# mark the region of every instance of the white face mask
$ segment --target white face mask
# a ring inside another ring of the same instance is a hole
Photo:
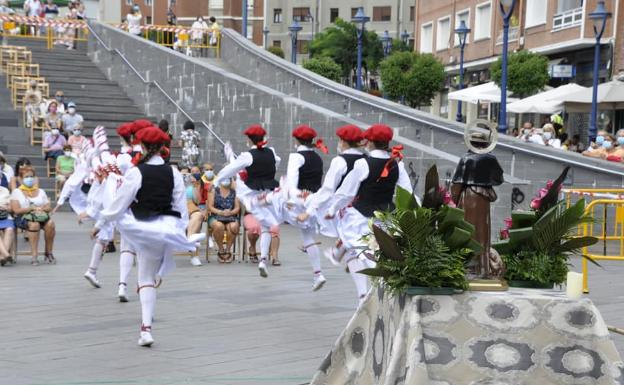
[[[231,181],[229,180],[225,180],[221,182],[221,186],[225,188],[229,188],[231,185]]]
[[[543,138],[548,141],[549,140],[552,138],[552,133],[550,132],[547,132],[543,133]]]
[[[81,134],[81,131],[79,130],[74,130],[73,133],[73,135],[78,136],[82,135]]]
[[[71,151],[65,151],[64,154],[66,157],[71,157]]]
[[[57,136],[55,135],[59,135],[59,130],[57,129],[52,129],[51,132],[51,134]]]
[[[69,109],[68,107],[68,113],[70,114],[74,114],[76,113],[76,109],[74,107],[70,107]]]
[[[208,179],[210,180],[211,179],[214,177],[214,171],[210,170],[206,170],[205,172],[204,170],[204,176]]]

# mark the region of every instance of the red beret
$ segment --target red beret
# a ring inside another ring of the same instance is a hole
[[[306,125],[302,125],[298,127],[292,132],[292,136],[298,139],[306,141],[309,141],[313,139],[318,135],[316,131],[312,128]]]
[[[130,137],[133,133],[132,131],[133,123],[125,123],[118,126],[118,127],[116,131],[119,136],[124,137]]]
[[[348,142],[360,142],[363,138],[363,134],[362,130],[358,127],[354,125],[347,125],[341,127],[336,130],[336,134],[339,138]]]
[[[262,137],[266,135],[266,132],[262,126],[258,124],[250,126],[243,132],[244,135],[249,136],[260,136]]]
[[[388,126],[381,124],[376,124],[367,129],[364,133],[364,138],[370,141],[377,142],[390,142],[393,137],[393,130]]]
[[[137,141],[147,144],[165,144],[170,140],[169,136],[164,133],[160,128],[152,126],[144,128],[137,132],[136,137]]]

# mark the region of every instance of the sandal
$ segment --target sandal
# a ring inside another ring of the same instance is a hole
[[[49,264],[56,264],[56,260],[54,257],[52,253],[44,253],[44,262],[45,262]]]
[[[225,263],[230,264],[232,263],[234,259],[232,253],[228,252],[224,254],[226,255]]]
[[[259,263],[258,254],[256,253],[249,253],[249,258],[251,263]]]
[[[281,266],[281,263],[277,257],[276,258],[272,258],[271,262],[272,266]]]
[[[39,262],[37,258],[38,257],[34,257],[33,259],[32,257],[31,264],[33,266],[39,266]]]
[[[226,259],[225,256],[229,253],[219,251],[217,254],[218,258],[218,262],[221,263],[226,263]]]

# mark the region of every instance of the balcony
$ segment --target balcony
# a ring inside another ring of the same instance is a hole
[[[584,15],[583,12],[583,8],[579,7],[571,10],[554,15],[553,20],[553,31],[557,31],[569,28],[580,26],[582,24]]]
[[[517,27],[510,27],[509,30],[509,37],[508,42],[517,41],[519,37],[520,28],[516,26]],[[503,42],[503,31],[501,30],[498,36],[496,45],[501,45]]]

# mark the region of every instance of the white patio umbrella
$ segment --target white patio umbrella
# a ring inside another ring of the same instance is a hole
[[[615,80],[609,82],[603,83],[598,86],[598,96],[597,100],[599,110],[611,110],[624,109],[624,82]],[[563,99],[567,110],[571,112],[587,112],[591,109],[592,97],[592,88],[587,88],[564,97]]]
[[[493,82],[489,82],[487,83],[470,87],[461,90],[450,92],[447,99],[451,100],[460,101],[475,104],[482,102],[500,103],[501,89]],[[515,101],[519,99],[509,97],[511,94],[508,90],[508,101]]]
[[[570,83],[553,89],[548,90],[532,96],[508,104],[507,111],[509,112],[521,114],[528,113],[547,114],[549,115],[562,112],[564,105],[563,99],[568,95],[587,90],[587,88],[578,85],[574,83]]]

